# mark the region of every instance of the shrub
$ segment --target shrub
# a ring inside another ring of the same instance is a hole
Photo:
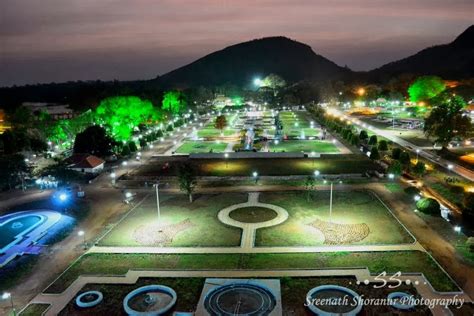
[[[172,132],[173,130],[173,126],[172,125],[168,125],[167,129],[165,129],[169,132]]]
[[[361,130],[359,135],[359,139],[363,141],[367,139],[368,139],[368,135],[367,131],[363,130]]]
[[[145,137],[143,137],[139,140],[140,146],[141,148],[142,146],[142,148],[146,146],[147,145],[147,141],[146,141]]]
[[[474,214],[474,193],[472,192],[466,192],[464,193],[463,202],[463,206],[465,210],[469,213]]]
[[[378,141],[378,139],[376,135],[372,135],[369,140],[368,144],[371,145],[376,145]]]
[[[418,162],[417,162],[413,169],[414,174],[420,177],[421,177],[425,174],[426,170],[426,167],[424,163],[420,161]]]
[[[351,138],[350,140],[351,144],[356,146],[359,145],[360,141],[359,136],[355,134],[352,134]]]
[[[388,149],[388,145],[386,140],[381,140],[378,145],[378,149],[381,151],[387,151]]]
[[[130,155],[130,147],[128,145],[124,145],[122,148],[121,153],[122,156],[126,156]]]
[[[133,153],[137,151],[137,146],[135,142],[134,141],[130,141],[128,144],[130,152]]]
[[[407,194],[411,196],[414,196],[420,194],[420,190],[418,188],[411,186],[406,188],[405,187],[404,192]]]
[[[422,212],[426,214],[439,216],[441,211],[439,202],[438,201],[432,198],[421,198],[416,204],[417,209]]]
[[[372,160],[376,160],[380,159],[380,155],[378,150],[377,147],[372,147],[370,155],[369,159],[370,158]]]
[[[402,165],[406,167],[410,165],[410,157],[409,153],[404,151],[400,155],[399,160]]]
[[[398,160],[400,157],[401,153],[401,149],[397,147],[395,148],[393,148],[392,151],[392,158]]]
[[[401,175],[402,173],[402,169],[403,169],[401,164],[398,160],[394,160],[391,165],[388,167],[387,172],[388,173],[390,174],[391,173],[397,176]]]
[[[163,137],[163,132],[161,129],[156,132],[157,137]]]

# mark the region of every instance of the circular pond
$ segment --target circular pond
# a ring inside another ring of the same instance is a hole
[[[78,296],[77,297],[75,301],[77,306],[82,308],[86,308],[93,307],[97,305],[102,302],[103,298],[103,294],[101,292],[97,291],[88,291],[83,293]]]
[[[170,287],[159,285],[150,285],[138,288],[130,292],[123,300],[123,308],[128,315],[145,315],[149,316],[154,315],[163,315],[166,313],[175,305],[177,297],[176,292]]]
[[[245,207],[239,208],[234,210],[229,213],[229,217],[237,221],[245,223],[259,223],[268,221],[274,219],[279,215],[275,211],[269,208],[252,206]]]
[[[205,297],[204,305],[207,311],[212,315],[220,315],[224,316],[229,315],[236,315],[261,316],[268,315],[274,308],[276,304],[275,297],[271,291],[271,290],[261,285],[245,283],[232,283],[213,288]]]
[[[322,285],[324,286],[319,286],[312,289],[307,293],[306,300],[309,309],[316,315],[327,316],[336,314],[339,315],[352,316],[356,315],[361,311],[362,307],[359,295],[352,290],[345,287],[334,285]]]

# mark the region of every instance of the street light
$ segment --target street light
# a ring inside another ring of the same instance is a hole
[[[116,173],[114,172],[113,171],[110,175],[110,176],[112,180],[112,184],[115,185],[115,183]]]
[[[416,149],[416,160],[418,164],[419,156],[420,149]]]
[[[319,170],[315,170],[314,172],[314,176],[316,177],[320,175],[320,171]]]
[[[226,163],[226,168],[228,168],[228,160],[229,154],[227,153],[225,153],[224,156]]]
[[[461,231],[461,227],[459,226],[455,226],[454,229],[455,232],[460,233]]]
[[[415,195],[414,198],[414,199],[417,203],[421,198],[421,196],[419,195]]]
[[[81,229],[78,233],[79,238],[80,237],[83,237],[83,246],[85,250],[86,248],[86,241],[85,232],[82,230]]]
[[[122,164],[122,166],[127,166],[128,164],[128,162],[127,161],[123,161]]]
[[[158,225],[160,224],[161,220],[160,202],[159,195],[159,183],[155,183],[157,184],[154,184],[156,195],[157,214],[158,216]],[[158,231],[161,232],[162,232],[162,229],[159,227]]]
[[[254,176],[255,181],[256,185],[258,181],[258,174],[255,170],[252,174],[253,178]]]
[[[11,309],[13,313],[14,316],[16,316],[16,311],[14,306],[12,294],[8,292],[4,292],[2,295],[2,299],[5,300],[10,299]]]

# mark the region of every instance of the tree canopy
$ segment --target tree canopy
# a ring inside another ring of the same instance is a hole
[[[172,113],[173,114],[177,114],[181,112],[185,109],[186,105],[186,101],[185,100],[184,95],[181,91],[168,91],[164,94],[162,104],[162,109]]]
[[[74,153],[88,153],[96,155],[100,157],[104,157],[111,154],[114,141],[111,137],[108,136],[105,129],[100,126],[94,125],[89,127],[82,132],[78,134],[75,139],[74,146]]]
[[[416,102],[430,99],[436,96],[445,90],[446,88],[444,81],[440,78],[436,76],[421,76],[416,79],[410,86],[408,89],[408,93],[411,101]]]
[[[128,140],[133,133],[133,130],[140,124],[158,120],[161,116],[159,111],[154,107],[150,101],[141,99],[135,96],[120,96],[107,98],[101,101],[95,112],[97,123],[104,125],[111,135],[117,140]]]

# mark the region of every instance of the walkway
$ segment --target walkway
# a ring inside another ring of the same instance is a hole
[[[218,219],[224,224],[242,229],[241,248],[248,250],[254,247],[256,230],[260,228],[275,226],[282,223],[287,220],[288,214],[286,210],[278,206],[259,202],[258,199],[260,193],[256,192],[252,192],[248,194],[248,201],[244,203],[236,204],[230,206],[222,210],[218,214]],[[242,222],[232,219],[229,215],[232,211],[247,207],[259,207],[271,209],[277,213],[277,216],[273,219],[264,222],[254,223],[248,223]]]
[[[124,276],[80,276],[63,292],[59,294],[39,294],[30,302],[36,304],[51,304],[45,315],[50,316],[57,315],[77,294],[86,284],[135,284],[139,278],[180,277],[223,278],[261,278],[284,277],[320,277],[343,276],[354,276],[358,282],[362,283],[367,282],[378,282],[382,279],[389,281],[391,275],[383,277],[371,275],[369,270],[364,268],[356,269],[333,269],[311,270],[204,270],[199,270],[177,271],[163,270],[145,271],[129,270]],[[470,302],[470,298],[461,292],[457,293],[439,293],[434,290],[423,274],[406,274],[397,278],[400,280],[412,283],[420,295],[427,299],[447,299],[455,297],[459,300],[464,300]],[[432,311],[434,315],[451,315],[450,311],[438,305]]]

